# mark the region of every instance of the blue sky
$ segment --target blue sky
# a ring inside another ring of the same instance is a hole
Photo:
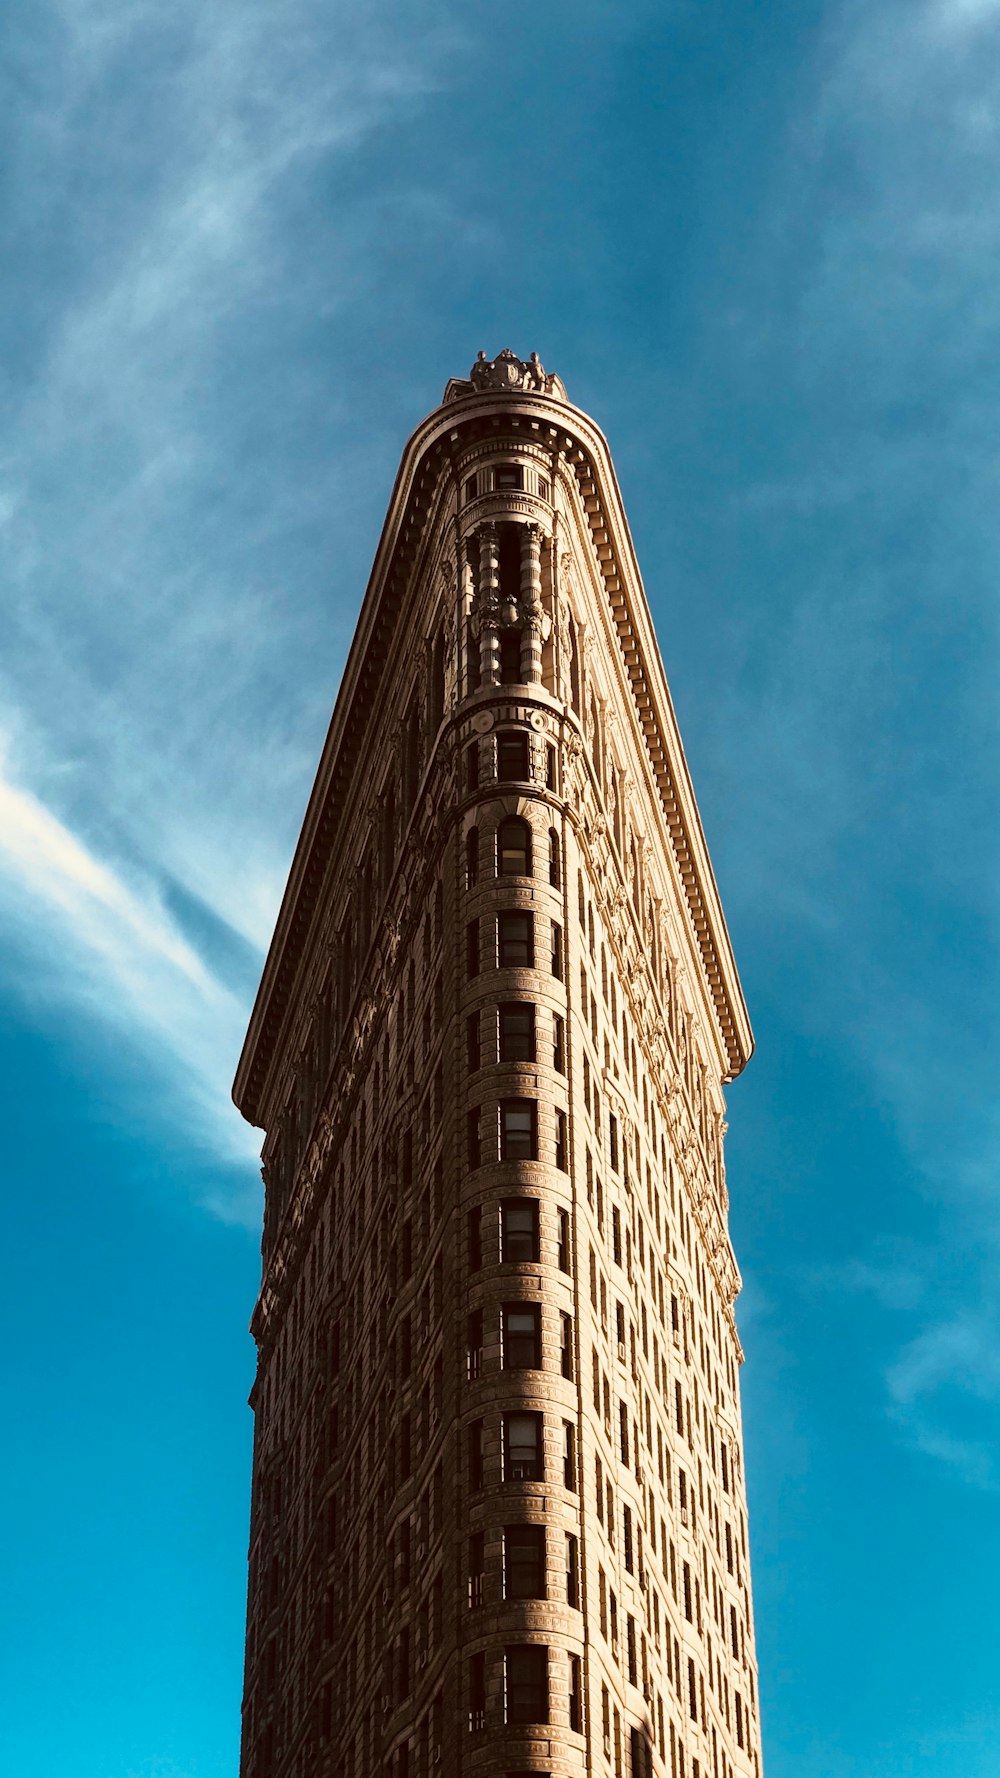
[[[1,1310],[6,1402],[0,1770],[25,1778],[236,1778],[250,1444],[248,1319],[258,1276],[256,1144],[227,1098],[241,1036],[404,438],[479,348],[537,350],[610,437],[757,1035],[758,1056],[730,1093],[732,1222],[745,1281],[741,1325],[767,1778],[994,1778],[1000,1771],[997,1628],[1000,1365],[996,1167],[997,684],[1000,475],[1000,3],[996,0],[674,0],[517,5],[233,0],[9,0],[0,23],[0,399],[0,996],[7,1266]]]

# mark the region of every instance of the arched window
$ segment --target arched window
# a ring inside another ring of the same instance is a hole
[[[561,884],[560,847],[559,835],[555,829],[549,829],[549,880],[551,886],[559,888]]]
[[[531,872],[531,846],[530,831],[526,822],[518,817],[509,817],[500,824],[497,831],[497,875],[529,876]]]
[[[466,889],[474,888],[478,880],[479,860],[479,837],[478,828],[474,826],[468,830],[466,837]]]

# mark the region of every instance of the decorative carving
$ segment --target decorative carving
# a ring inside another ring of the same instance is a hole
[[[547,378],[537,353],[532,353],[527,361],[521,361],[510,348],[504,348],[494,360],[488,360],[484,351],[480,350],[468,377],[477,391],[488,389],[524,389],[547,392],[552,379]]]
[[[557,376],[546,373],[537,352],[532,352],[527,360],[522,360],[509,348],[505,348],[491,361],[481,349],[467,379],[450,379],[443,398],[446,402],[458,399],[470,393],[496,392],[552,395],[565,399],[565,387]]]

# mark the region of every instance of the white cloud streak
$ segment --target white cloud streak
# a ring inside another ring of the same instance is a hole
[[[301,317],[327,317],[372,275],[349,210],[317,237],[288,222],[297,204],[316,226],[313,186],[434,85],[443,44],[432,20],[297,0],[277,14],[258,0],[161,8],[63,0],[38,10],[18,36],[0,145],[19,174],[0,214],[11,268],[0,338],[7,339],[7,454],[0,462],[0,718],[13,741],[18,767],[0,779],[0,933],[8,991],[132,1031],[149,1058],[151,1103],[196,1106],[206,1141],[225,1159],[254,1150],[227,1098],[249,1003],[221,984],[199,941],[167,906],[176,885],[259,952],[269,937],[302,799],[354,612],[330,606],[315,533],[303,558],[295,547],[321,504],[332,519],[351,503],[350,471],[328,450],[306,463],[293,426],[315,427],[313,379],[285,382],[276,414],[263,342],[273,328],[275,353],[294,356]],[[261,786],[268,807],[282,809],[283,829],[260,820]]]

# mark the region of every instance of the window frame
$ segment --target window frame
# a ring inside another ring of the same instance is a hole
[[[504,1715],[506,1723],[513,1725],[547,1724],[550,1719],[549,1649],[546,1644],[517,1644],[506,1646],[504,1652]]]
[[[497,825],[495,840],[495,872],[497,879],[512,878],[530,878],[532,874],[532,834],[530,825],[524,817],[517,815],[505,815]],[[509,838],[515,831],[524,842],[516,846],[509,845]],[[514,865],[508,865],[508,858],[521,861]]]
[[[538,1198],[516,1197],[502,1200],[500,1206],[500,1264],[536,1264],[540,1262],[540,1206]],[[508,1229],[507,1216],[515,1211],[527,1212],[530,1219],[530,1227],[527,1231]],[[519,1242],[525,1242],[526,1233],[528,1251],[519,1252],[514,1250]]]
[[[528,733],[523,729],[506,728],[497,730],[496,770],[498,783],[530,783],[530,754]],[[511,758],[516,748],[516,770],[510,770]],[[517,637],[520,650],[520,632]]]
[[[522,1299],[501,1303],[501,1368],[505,1371],[542,1370],[542,1334],[541,1305]],[[515,1330],[511,1324],[516,1317],[525,1324]]]
[[[546,1574],[546,1526],[523,1521],[503,1526],[503,1596],[505,1601],[544,1600],[548,1597]],[[512,1560],[512,1553],[521,1551],[516,1560]]]
[[[538,1108],[536,1100],[524,1097],[511,1097],[500,1100],[498,1111],[499,1135],[499,1158],[501,1162],[538,1161]],[[516,1118],[527,1120],[518,1128],[515,1122]]]
[[[496,916],[497,967],[501,969],[534,969],[535,949],[534,915],[531,909],[498,909]],[[516,922],[524,924],[524,939],[514,939],[510,931]],[[523,954],[515,962],[509,954],[515,946],[520,951],[523,945]]]
[[[497,1024],[498,1036],[498,1060],[500,1064],[534,1064],[537,1059],[537,1020],[535,1003],[531,1001],[504,1001],[499,1004]],[[505,1032],[505,1015],[524,1015],[527,1029],[524,1033]],[[511,1043],[524,1043],[524,1054],[511,1053]]]
[[[503,1478],[505,1482],[543,1481],[545,1468],[544,1457],[544,1432],[543,1415],[536,1411],[514,1411],[503,1414],[502,1427],[502,1444]],[[520,1467],[528,1461],[524,1455],[514,1457],[515,1449],[523,1453],[528,1451],[529,1446],[526,1441],[515,1446],[510,1435],[515,1424],[531,1425],[533,1436],[531,1443],[531,1473],[515,1473],[515,1466]]]

